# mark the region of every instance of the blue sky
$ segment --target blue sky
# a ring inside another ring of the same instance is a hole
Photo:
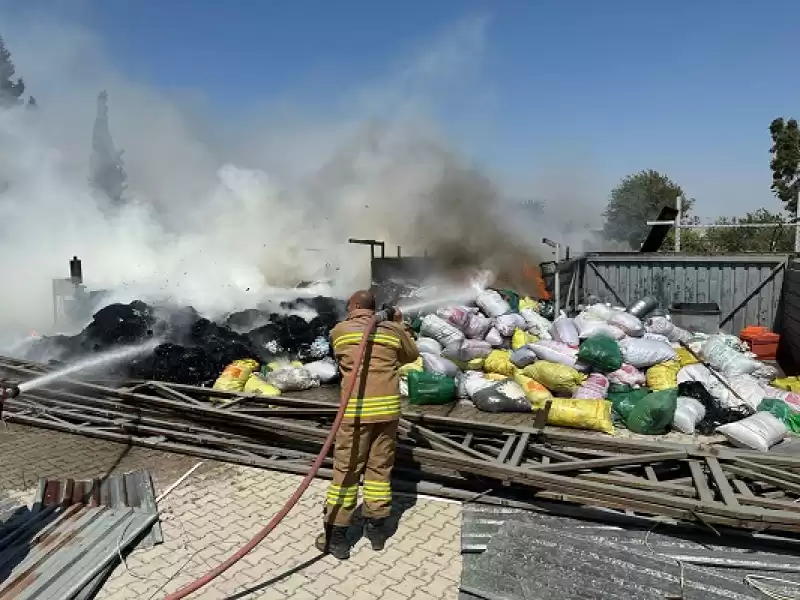
[[[246,110],[261,103],[290,98],[321,111],[342,101],[340,91],[387,79],[411,57],[418,57],[465,19],[479,24],[480,41],[459,65],[461,87],[445,85],[436,107],[442,126],[479,161],[491,167],[556,180],[573,178],[592,190],[600,207],[611,186],[627,173],[650,167],[667,173],[697,199],[696,211],[703,216],[739,214],[760,207],[781,208],[770,192],[768,123],[775,116],[800,117],[800,87],[796,75],[798,3],[785,0],[739,2],[675,0],[671,2],[544,0],[406,0],[393,2],[369,0],[91,0],[0,0],[0,5],[18,11],[47,6],[89,27],[103,38],[111,63],[130,78],[165,89],[201,91],[215,108]]]

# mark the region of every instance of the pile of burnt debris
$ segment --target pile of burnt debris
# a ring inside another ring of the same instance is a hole
[[[157,339],[162,342],[154,351],[117,367],[117,375],[195,385],[211,384],[226,365],[235,360],[251,358],[263,363],[280,357],[304,362],[322,358],[330,354],[328,339],[330,330],[344,315],[344,303],[333,298],[318,296],[280,303],[276,310],[258,308],[232,313],[218,323],[202,317],[192,307],[153,306],[137,300],[128,304],[111,304],[98,311],[91,322],[77,335],[43,337],[29,347],[25,355],[28,359],[67,362],[98,352]]]

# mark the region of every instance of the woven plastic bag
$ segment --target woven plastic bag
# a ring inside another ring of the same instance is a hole
[[[450,360],[443,357],[430,354],[422,354],[423,366],[425,372],[438,374],[453,377],[459,372],[458,366]]]
[[[626,385],[636,387],[645,386],[646,378],[645,374],[631,365],[623,363],[619,369],[608,374],[608,377],[610,384]]]
[[[707,362],[712,367],[716,369],[723,374],[730,377],[740,375],[749,374],[759,369],[761,365],[758,361],[748,358],[743,355],[731,346],[731,342],[725,337],[721,335],[709,336],[709,338],[700,350],[700,354]]]
[[[409,403],[413,405],[436,405],[447,404],[454,401],[456,394],[456,387],[454,378],[435,373],[415,371],[411,371],[408,375],[408,393]]]
[[[601,374],[597,373],[589,374],[586,379],[573,394],[573,398],[588,399],[605,399],[609,386],[609,382],[608,378]]]
[[[422,355],[414,361],[400,366],[399,371],[400,376],[407,376],[409,372],[414,371],[423,371],[424,369]]]
[[[467,324],[462,331],[468,339],[484,339],[492,325],[491,319],[481,314],[471,314]]]
[[[503,337],[496,328],[492,327],[489,330],[485,338],[485,341],[495,348],[501,347],[505,341]]]
[[[534,343],[539,341],[539,338],[533,334],[529,333],[522,329],[516,329],[512,335],[511,350],[517,350],[529,344]]]
[[[427,353],[429,354],[438,355],[442,353],[443,348],[441,344],[433,338],[423,337],[419,337],[416,342],[419,353]]]
[[[627,338],[619,342],[619,346],[621,351],[624,362],[638,368],[647,368],[657,364],[676,359],[676,353],[673,347],[668,344],[653,340],[633,338]]]
[[[518,368],[523,368],[531,364],[537,360],[537,356],[533,349],[528,346],[524,346],[511,353],[510,358],[511,362]]]
[[[441,345],[445,347],[459,343],[465,338],[464,333],[455,326],[434,314],[430,314],[425,316],[422,320],[420,331],[421,336],[435,339]]]
[[[516,329],[522,328],[526,327],[527,324],[524,318],[518,313],[510,313],[497,317],[495,320],[495,327],[502,336],[507,337],[511,337]]]
[[[337,379],[339,372],[337,364],[333,359],[328,358],[306,363],[304,366],[312,375],[322,383],[330,383]]]
[[[646,373],[646,382],[648,387],[652,390],[657,391],[675,388],[678,386],[677,375],[681,368],[679,361],[668,361],[653,366],[648,369]]]
[[[565,365],[543,360],[540,360],[526,367],[522,371],[524,375],[534,379],[553,392],[567,393],[571,395],[578,386],[584,381],[585,377],[573,368]]]
[[[766,391],[760,381],[749,375],[739,375],[726,378],[728,384],[741,398],[751,409],[756,410],[766,396]],[[732,402],[739,403],[739,399],[735,398],[732,394],[730,400]]]
[[[320,386],[320,382],[308,370],[303,367],[288,367],[271,372],[266,378],[268,382],[283,392],[292,391],[301,391]]]
[[[768,412],[759,412],[742,420],[717,427],[716,431],[724,435],[729,442],[736,447],[745,448],[766,452],[772,447],[782,441],[788,432],[787,426],[779,419]]]
[[[613,411],[624,420],[633,409],[636,404],[650,393],[649,390],[641,388],[637,389],[623,385],[611,385],[607,395],[612,404]]]
[[[758,407],[758,412],[767,412],[779,419],[785,424],[790,432],[795,433],[800,433],[800,412],[798,412],[792,407],[780,399],[764,399]]]
[[[678,390],[677,388],[660,391],[651,392],[636,403],[624,418],[626,427],[632,432],[641,434],[656,435],[666,433],[673,421],[677,405]]]
[[[538,342],[530,344],[527,347],[534,351],[536,355],[539,359],[556,363],[563,364],[575,368],[578,361],[578,350],[560,342],[552,340],[541,340]]]
[[[676,410],[674,415],[672,424],[673,428],[684,434],[694,434],[697,426],[702,420],[706,413],[706,409],[700,401],[694,398],[686,396],[679,396],[677,399]]]
[[[243,387],[243,393],[269,397],[281,396],[281,390],[266,381],[266,379],[262,377],[260,373],[252,373]]]
[[[441,355],[455,362],[468,362],[477,358],[484,358],[492,352],[492,348],[490,344],[482,340],[475,340],[465,339],[459,344],[445,348]]]
[[[453,306],[442,308],[436,311],[436,315],[463,331],[469,325],[470,318],[473,313],[470,309],[462,306]]]
[[[618,343],[613,338],[602,336],[596,336],[583,341],[577,355],[577,359],[586,364],[602,372],[612,372],[620,369],[623,363],[621,350]]]
[[[484,360],[484,371],[495,373],[509,377],[513,376],[516,371],[516,368],[510,359],[511,353],[509,350],[493,350]]]
[[[218,390],[234,392],[242,392],[246,383],[253,372],[258,370],[259,364],[254,360],[248,359],[234,361],[228,365],[224,369],[213,385],[213,389]]]
[[[490,317],[497,317],[511,312],[511,306],[497,291],[491,290],[484,290],[477,296],[476,301],[477,306],[480,307],[483,312]]]
[[[472,397],[473,402],[478,409],[487,412],[495,413],[526,412],[531,412],[531,405],[524,392],[520,386],[512,380],[508,380],[491,385],[479,390]]]
[[[683,347],[676,348],[677,357],[680,363],[681,367],[684,367],[692,364],[696,364],[700,361],[687,349]]]
[[[639,318],[629,313],[625,312],[615,311],[608,321],[609,324],[617,327],[623,331],[628,335],[632,337],[641,337],[645,332],[645,327]]]
[[[551,327],[551,332],[554,340],[565,344],[569,346],[576,347],[580,344],[580,339],[578,330],[573,320],[562,314],[553,323]]]
[[[527,330],[541,339],[553,339],[550,332],[551,322],[536,312],[531,309],[521,309],[520,314],[525,319],[527,326]]]
[[[552,398],[553,396],[551,392],[540,383],[530,377],[525,376],[523,373],[519,372],[514,375],[514,380],[523,390],[528,400],[533,404],[540,403]]]
[[[556,426],[603,432],[613,434],[614,427],[611,415],[611,403],[603,399],[576,399],[552,398],[546,424]],[[544,402],[538,402],[532,407],[537,410],[544,408]]]

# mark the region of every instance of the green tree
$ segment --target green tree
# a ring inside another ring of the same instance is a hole
[[[20,98],[25,90],[25,85],[22,78],[13,79],[15,72],[15,67],[11,59],[11,55],[5,45],[4,39],[0,35],[0,104],[7,106],[20,103]]]
[[[656,219],[664,206],[677,207],[677,197],[682,198],[682,211],[685,215],[691,210],[694,200],[686,197],[682,189],[665,175],[653,170],[644,170],[623,179],[611,193],[605,213],[606,220],[603,231],[605,237],[610,240],[629,243],[633,248],[638,248],[645,238],[649,230],[646,221]]]
[[[794,244],[794,228],[783,224],[786,220],[784,215],[780,213],[773,213],[762,207],[739,218],[735,217],[731,218],[723,217],[716,220],[714,225],[757,224],[766,224],[775,223],[775,227],[760,227],[756,228],[742,227],[709,227],[705,233],[706,243],[711,252],[722,253],[759,252],[757,253],[791,252]]]
[[[776,118],[771,123],[769,128],[772,140],[771,152],[772,158],[770,165],[773,180],[771,186],[772,191],[784,204],[787,211],[791,214],[796,215],[798,195],[800,191],[800,132],[797,121],[793,119],[786,121],[782,118]]]

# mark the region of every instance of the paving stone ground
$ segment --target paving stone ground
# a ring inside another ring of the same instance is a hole
[[[364,538],[356,541],[351,561],[341,562],[318,553],[312,545],[321,525],[321,509],[327,484],[315,480],[298,505],[268,539],[224,575],[190,598],[215,600],[262,599],[286,600],[341,599],[423,600],[457,598],[461,570],[460,539],[460,504],[403,496],[394,499],[396,532],[382,553],[373,552]],[[302,479],[297,476],[206,461],[202,467],[160,503],[165,543],[150,549],[137,550],[128,557],[126,566],[118,566],[102,590],[97,600],[158,600],[206,572],[241,546],[274,515]],[[17,426],[0,427],[0,497],[9,496],[30,500],[39,476],[86,478],[145,467],[153,472],[158,494],[199,461],[193,458]]]

